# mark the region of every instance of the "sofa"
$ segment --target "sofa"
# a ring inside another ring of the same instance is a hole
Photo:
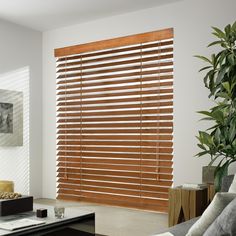
[[[197,217],[188,221],[181,223],[169,228],[164,231],[158,232],[159,233],[169,232],[173,234],[175,236],[185,236],[192,225],[197,221],[199,217]],[[228,175],[223,178],[222,183],[221,192],[228,192],[230,186],[233,180],[234,176],[235,175]]]

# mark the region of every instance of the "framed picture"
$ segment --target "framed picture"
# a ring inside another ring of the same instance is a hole
[[[23,144],[23,92],[4,90],[0,89],[0,146],[22,146]]]

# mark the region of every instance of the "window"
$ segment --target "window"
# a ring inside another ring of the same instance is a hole
[[[54,50],[57,58],[57,125],[58,199],[80,200],[167,212],[168,202],[168,188],[172,185],[173,133],[173,29],[167,29],[158,31],[62,48]]]

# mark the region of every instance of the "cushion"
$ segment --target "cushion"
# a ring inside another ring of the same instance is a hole
[[[167,232],[167,231],[171,233],[175,236],[185,236],[190,228],[200,217],[196,217],[196,218],[191,219],[187,221],[181,223],[168,228],[169,229],[164,229],[157,232],[157,235],[161,233]]]
[[[155,236],[175,236],[169,232],[166,232],[164,233],[152,235]]]
[[[232,182],[229,188],[228,192],[232,193],[236,193],[236,176],[235,174]]]
[[[213,222],[221,213],[226,206],[236,197],[236,194],[230,193],[216,193],[216,194],[209,206],[207,208],[199,219],[189,230],[186,236],[202,236],[207,229]]]
[[[232,236],[236,235],[236,198],[230,202],[225,208],[222,212],[217,218],[210,226],[206,231],[203,236],[213,236],[211,235],[217,236],[221,236],[223,235],[228,236]]]

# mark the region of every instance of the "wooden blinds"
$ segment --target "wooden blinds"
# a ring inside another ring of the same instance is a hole
[[[158,31],[69,47],[56,49],[54,54],[57,58],[57,123],[58,199],[80,200],[160,211],[166,211],[168,204],[168,189],[172,184],[172,166],[173,98],[173,34],[172,29]]]

